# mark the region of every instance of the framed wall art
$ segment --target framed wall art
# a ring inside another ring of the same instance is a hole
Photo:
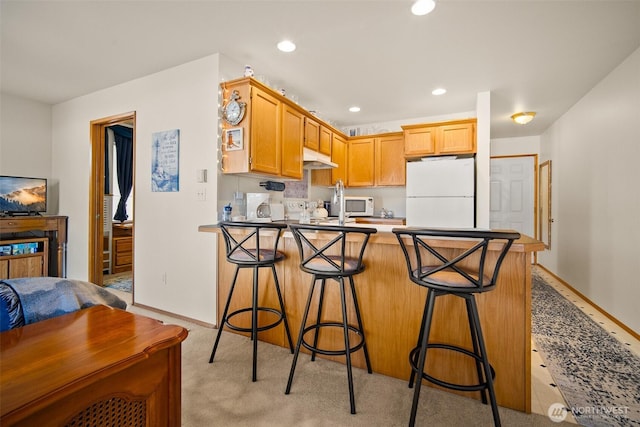
[[[151,183],[153,192],[179,192],[179,129],[165,131],[152,133],[152,142]]]
[[[240,128],[233,128],[225,130],[225,139],[224,137],[225,150],[228,151],[242,150],[244,148],[243,133],[243,128],[239,127]]]

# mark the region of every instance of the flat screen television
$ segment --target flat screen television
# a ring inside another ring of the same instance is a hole
[[[0,175],[0,212],[5,215],[20,215],[31,214],[33,215],[46,212],[47,208],[47,179],[43,178],[21,177]]]

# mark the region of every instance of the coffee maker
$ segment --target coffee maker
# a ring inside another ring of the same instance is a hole
[[[269,193],[247,193],[247,221],[269,222],[271,221],[270,202],[270,197]]]

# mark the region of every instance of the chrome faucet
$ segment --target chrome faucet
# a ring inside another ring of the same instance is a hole
[[[344,185],[341,179],[338,179],[335,186],[333,202],[335,203],[339,203],[339,211],[338,224],[342,227],[345,223],[345,206],[344,189]]]

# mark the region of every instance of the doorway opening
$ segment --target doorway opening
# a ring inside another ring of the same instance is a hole
[[[131,112],[95,120],[90,123],[91,147],[91,168],[89,220],[89,281],[102,286],[117,283],[116,289],[131,293],[133,302],[133,285],[135,220],[133,202],[135,198],[135,112]]]

